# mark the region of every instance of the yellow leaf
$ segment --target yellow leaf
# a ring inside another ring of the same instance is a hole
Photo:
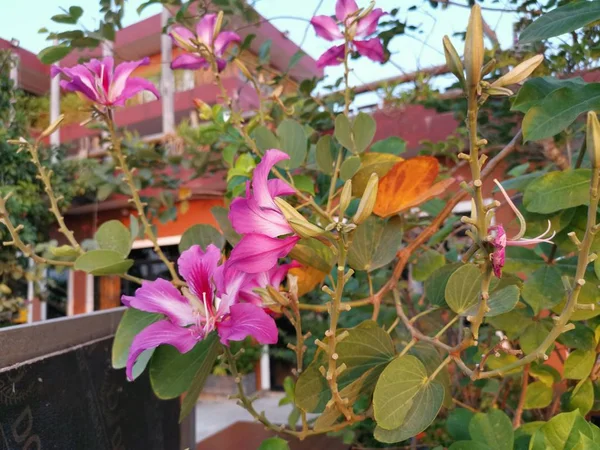
[[[326,273],[312,267],[301,265],[300,267],[296,267],[289,270],[289,273],[297,277],[298,287],[298,296],[300,297],[313,290],[325,280]]]

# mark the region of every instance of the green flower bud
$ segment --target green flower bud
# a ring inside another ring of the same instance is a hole
[[[356,224],[359,224],[365,221],[371,214],[374,208],[377,198],[378,183],[379,179],[377,173],[372,173],[368,181],[364,192],[352,221]]]

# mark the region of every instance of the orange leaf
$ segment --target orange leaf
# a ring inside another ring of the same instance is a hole
[[[312,267],[301,265],[300,267],[296,267],[289,270],[289,273],[297,277],[298,281],[298,296],[300,297],[313,290],[320,284],[322,283],[327,274]]]
[[[373,212],[380,217],[386,218],[418,205],[442,193],[453,183],[455,179],[447,179],[433,184],[439,173],[439,164],[436,158],[429,156],[421,156],[399,162],[380,180],[378,189],[377,200]]]

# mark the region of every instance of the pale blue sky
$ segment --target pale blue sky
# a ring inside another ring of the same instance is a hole
[[[427,0],[378,0],[376,5],[386,11],[400,7],[399,18],[415,25],[422,25],[425,33],[408,32],[409,36],[396,37],[391,46],[393,64],[389,63],[382,66],[365,59],[353,62],[353,72],[351,81],[355,85],[388,77],[445,62],[440,41],[445,33],[449,35],[465,30],[469,9],[451,5],[447,10],[433,9],[427,6]],[[98,0],[0,0],[0,37],[7,39],[18,38],[23,48],[36,52],[48,45],[43,36],[37,33],[41,27],[58,28],[48,18],[60,12],[60,7],[68,7],[75,4],[84,7],[84,24],[92,28],[97,17]],[[276,19],[282,16],[290,16],[309,19],[319,4],[318,14],[333,15],[335,0],[256,0],[255,7],[266,18],[273,19],[272,23],[282,31],[287,31],[290,38],[299,44],[303,39],[308,22],[300,20]],[[512,24],[516,16],[506,12],[483,11],[484,18],[491,27],[495,29],[503,47],[510,47],[512,43]],[[316,58],[329,47],[330,43],[316,37],[311,27],[306,35],[303,47],[308,54]],[[160,6],[148,7],[140,17],[135,10],[144,0],[128,0],[127,11],[124,21],[125,26],[160,11]],[[341,73],[341,68],[328,68],[325,73],[333,82]],[[460,53],[463,44],[459,39],[452,38]],[[414,5],[423,6],[413,13],[407,9]],[[367,6],[368,0],[357,0],[360,6]],[[492,4],[496,8],[502,8],[502,2]],[[466,4],[468,0],[455,0]]]

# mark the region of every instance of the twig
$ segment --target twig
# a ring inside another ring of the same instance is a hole
[[[513,428],[517,429],[521,424],[522,415],[526,397],[527,393],[528,383],[530,364],[526,364],[524,368],[523,375],[522,385],[518,404],[513,420]]]

